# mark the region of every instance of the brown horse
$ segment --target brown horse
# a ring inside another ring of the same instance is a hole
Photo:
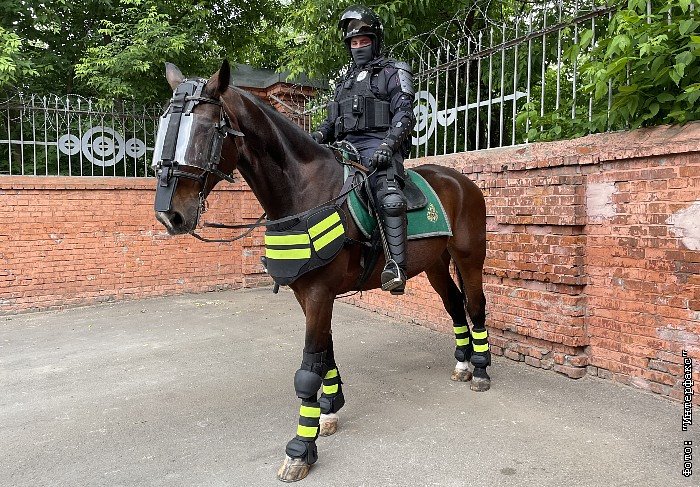
[[[170,118],[160,124],[171,126],[160,129],[154,158],[159,176],[156,203],[156,217],[172,235],[194,232],[206,197],[220,179],[229,179],[232,171],[237,169],[251,188],[270,220],[301,213],[338,197],[344,182],[343,169],[329,148],[316,144],[310,136],[291,121],[257,98],[230,85],[231,75],[229,64],[225,61],[218,72],[208,80],[198,78],[186,79],[174,65],[166,64],[166,77],[175,93],[170,105]],[[423,165],[414,169],[434,188],[445,210],[453,232],[451,237],[435,237],[409,241],[407,273],[409,278],[424,271],[455,324],[457,365],[452,375],[453,380],[472,381],[471,388],[477,391],[489,390],[490,382],[486,369],[490,362],[485,323],[485,299],[482,288],[482,276],[486,247],[485,200],[479,188],[465,176],[455,170],[434,165]],[[335,433],[338,412],[344,403],[340,378],[334,358],[331,331],[332,310],[336,296],[355,290],[363,269],[360,264],[361,245],[347,244],[329,264],[302,275],[290,285],[306,317],[306,330],[302,364],[294,379],[296,394],[302,401],[297,435],[287,444],[286,457],[277,475],[283,482],[303,479],[317,458],[316,436]],[[381,258],[363,289],[379,288],[382,265]],[[346,235],[358,242],[364,238],[352,220],[346,221]],[[459,286],[451,279],[450,261],[456,265]],[[467,366],[469,360],[474,367],[473,377]],[[470,332],[466,314],[473,324]]]

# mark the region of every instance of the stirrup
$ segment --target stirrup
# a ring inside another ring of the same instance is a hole
[[[399,295],[404,293],[406,280],[404,271],[397,265],[395,261],[390,260],[386,265],[381,275],[381,279],[382,283],[381,288],[385,291],[391,291],[392,294]],[[389,268],[393,266],[393,270]]]

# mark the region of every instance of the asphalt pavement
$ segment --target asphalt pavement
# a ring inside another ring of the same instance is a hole
[[[304,332],[304,317],[289,290],[273,296],[269,288],[168,297],[54,311],[0,317],[0,486],[282,486],[275,473],[283,458],[285,444],[295,433],[299,403],[293,391],[293,376],[300,363]],[[593,377],[576,380],[496,357],[491,368],[492,389],[484,394],[470,391],[468,384],[450,382],[454,337],[339,303],[334,314],[334,343],[347,401],[336,436],[318,439],[319,460],[299,487],[390,486],[644,486],[700,486],[700,425],[691,426],[691,433],[681,434],[682,404]],[[695,434],[697,472],[691,478],[682,477],[683,441]]]

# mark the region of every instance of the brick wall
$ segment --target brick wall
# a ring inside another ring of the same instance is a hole
[[[261,282],[269,283],[259,264],[261,235],[230,244],[206,244],[188,236],[169,237],[155,218],[153,210],[154,180],[129,178],[53,177],[0,177],[0,312],[13,312],[169,294],[251,286]],[[217,189],[210,197],[210,209],[205,219],[238,223],[252,221],[261,214],[260,207],[244,183]]]
[[[573,140],[421,159],[410,164],[430,162],[457,168],[477,182],[487,198],[488,253],[485,269],[485,289],[488,307],[487,323],[494,352],[539,368],[553,370],[575,378],[590,374],[679,399],[683,349],[694,359],[696,385],[700,379],[700,122],[682,127],[662,127],[623,133],[600,134]],[[269,283],[259,263],[263,243],[260,230],[237,244],[205,244],[188,236],[168,237],[153,216],[153,180],[110,178],[0,177],[0,313],[138,297],[229,288]],[[451,333],[451,322],[424,275],[410,281],[403,298],[375,291],[345,300],[362,307]],[[244,182],[214,191],[205,220],[237,223],[253,221],[262,212]]]
[[[694,360],[695,382],[700,385],[700,122],[682,127],[662,127],[623,133],[598,134],[574,140],[419,159],[416,163],[432,163],[454,167],[478,182],[487,200],[488,253],[485,268],[485,286],[488,308],[487,322],[494,353],[578,378],[588,373],[679,399],[682,391],[682,349]],[[375,291],[347,300],[353,304],[451,333],[451,322],[424,275],[409,282],[406,295],[398,299]]]

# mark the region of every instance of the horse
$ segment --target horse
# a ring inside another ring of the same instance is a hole
[[[231,85],[231,67],[225,60],[218,71],[209,78],[185,78],[175,65],[166,62],[166,78],[174,93],[169,109],[170,118],[160,124],[170,127],[159,131],[154,159],[158,176],[155,216],[171,236],[195,232],[207,196],[218,182],[231,179],[236,169],[247,183],[265,212],[268,221],[276,221],[337,200],[345,181],[343,168],[330,148],[316,143],[307,132],[259,98]],[[454,324],[457,363],[451,380],[471,382],[471,389],[480,393],[491,388],[487,368],[491,363],[485,320],[485,301],[482,278],[486,249],[486,213],[484,196],[476,184],[454,169],[427,164],[413,168],[434,188],[451,225],[452,235],[408,241],[407,278],[411,278],[424,271]],[[284,461],[277,474],[280,480],[288,482],[304,479],[317,458],[316,438],[335,433],[338,422],[337,412],[344,404],[341,378],[334,357],[331,325],[334,302],[337,296],[356,290],[363,269],[360,262],[363,236],[350,218],[345,223],[347,238],[337,255],[327,264],[304,274],[289,285],[305,315],[305,336],[301,367],[294,376],[295,390],[301,404],[297,435],[286,445]],[[380,288],[381,258],[363,286],[363,290]],[[457,284],[452,276],[451,262],[456,270]],[[347,213],[347,201],[341,207]]]

